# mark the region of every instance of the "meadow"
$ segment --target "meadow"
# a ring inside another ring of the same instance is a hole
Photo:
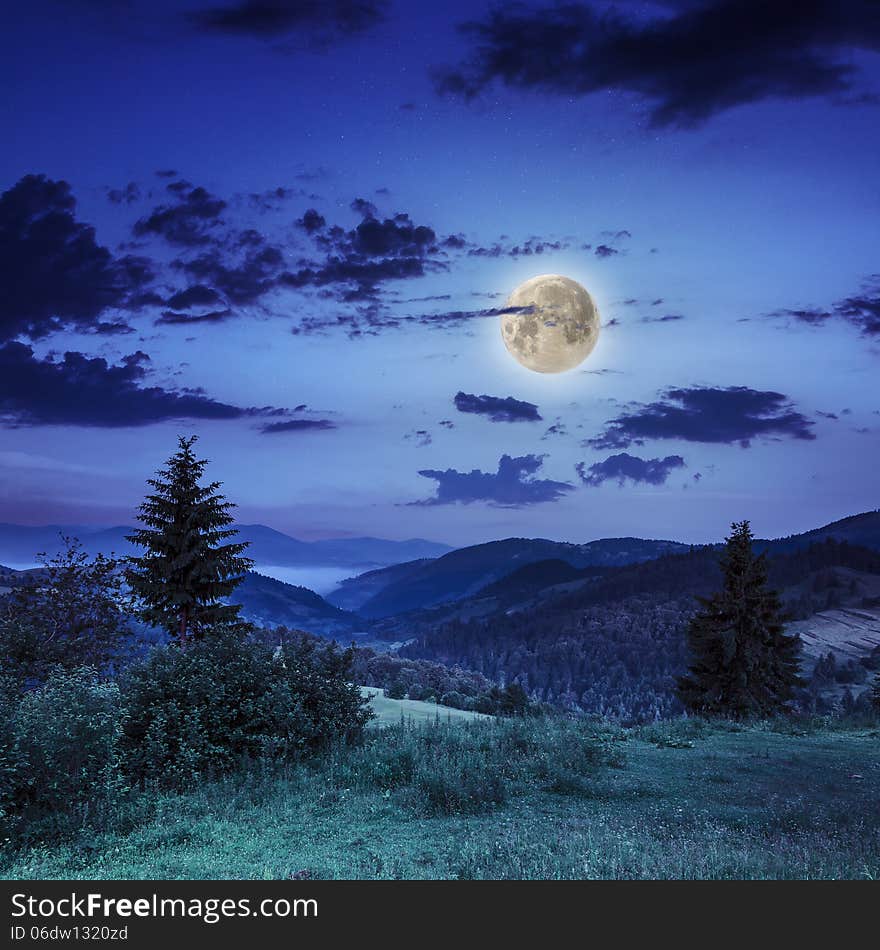
[[[625,730],[601,721],[540,719],[399,722],[369,731],[362,746],[334,748],[308,761],[279,768],[255,764],[182,793],[132,792],[105,814],[81,814],[79,824],[48,842],[3,846],[0,877],[19,879],[461,879],[718,878],[875,879],[880,875],[880,732],[871,724],[846,728],[826,722],[784,721],[747,726],[690,719]]]

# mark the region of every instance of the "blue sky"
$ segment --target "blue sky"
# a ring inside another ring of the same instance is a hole
[[[748,0],[510,7],[501,12],[476,4],[266,2],[116,3],[108,8],[85,2],[8,4],[0,16],[3,149],[0,153],[0,277],[14,292],[0,312],[0,521],[129,524],[147,477],[172,450],[176,434],[194,432],[244,521],[260,521],[304,538],[368,534],[470,543],[514,534],[575,540],[626,535],[717,540],[732,519],[751,518],[759,535],[787,534],[878,505],[880,322],[880,131],[880,10],[874,2],[780,4],[774,15]],[[553,377],[529,372],[505,353],[495,310],[519,282],[541,273],[564,273],[590,289],[604,320],[599,344],[582,367]],[[496,414],[460,411],[456,393],[532,404],[537,410]],[[21,264],[46,246],[47,274]],[[32,237],[46,220],[45,246]]]

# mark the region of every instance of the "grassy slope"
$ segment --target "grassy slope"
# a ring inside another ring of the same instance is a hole
[[[356,774],[382,755],[380,743],[405,743],[404,729],[378,730],[355,756],[293,768],[283,775],[241,775],[205,785],[187,796],[164,795],[128,834],[107,834],[5,856],[1,876],[15,878],[285,878],[293,875],[326,878],[876,878],[880,873],[880,741],[877,730],[790,735],[759,728],[733,731],[680,721],[618,734],[614,742],[626,754],[624,768],[601,768],[587,783],[554,792],[540,778],[519,786],[506,802],[476,813],[428,816],[411,807],[400,789],[386,790]],[[454,727],[476,749],[500,724],[476,723]]]
[[[488,718],[478,713],[443,706],[433,703],[409,700],[396,700],[385,697],[383,689],[371,687],[361,687],[362,694],[371,697],[371,707],[376,716],[370,725],[381,726],[400,723],[401,718],[415,722],[433,721],[439,718],[442,722],[458,720],[471,721],[477,719]]]

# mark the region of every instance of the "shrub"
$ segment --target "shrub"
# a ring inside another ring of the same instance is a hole
[[[281,654],[284,679],[305,720],[305,744],[312,749],[321,748],[334,741],[357,742],[362,738],[364,726],[374,715],[369,708],[369,700],[361,695],[359,686],[351,682],[351,669],[354,653],[353,649],[340,650],[334,642],[327,643],[308,636],[285,641]]]
[[[101,682],[95,670],[86,668],[67,670],[55,668],[43,686],[22,696],[14,710],[11,730],[15,760],[15,795],[19,806],[40,812],[62,812],[71,810],[88,801],[97,802],[112,800],[120,789],[118,749],[121,732],[121,712],[119,691],[115,684]]]
[[[191,643],[185,651],[175,644],[155,649],[147,659],[130,667],[121,681],[125,713],[123,745],[125,767],[134,779],[175,787],[186,786],[201,774],[226,772],[245,756],[288,755],[304,743],[305,720],[281,673],[281,667],[270,649],[245,642],[239,633],[223,629],[206,639]]]
[[[14,806],[15,789],[22,777],[24,760],[15,740],[14,722],[19,700],[18,690],[12,677],[0,675],[0,828],[9,823]]]
[[[203,640],[191,643],[185,651],[175,644],[155,650],[148,659],[130,668],[121,682],[126,713],[123,742],[126,769],[136,779],[173,787],[185,786],[201,775],[226,772],[244,759],[260,758],[273,759],[288,758],[311,751],[335,740],[352,741],[358,738],[369,715],[364,708],[366,701],[346,680],[347,655],[330,646],[322,648],[312,643],[287,645],[278,657],[270,647],[244,640],[238,631],[220,628]]]

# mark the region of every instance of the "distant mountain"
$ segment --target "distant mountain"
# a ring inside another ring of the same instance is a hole
[[[418,559],[364,573],[342,581],[337,588],[325,596],[328,602],[345,610],[356,611],[366,602],[390,585],[411,576],[428,563],[430,559]]]
[[[368,537],[335,539],[305,542],[260,524],[236,525],[241,539],[250,542],[248,554],[259,565],[286,567],[324,567],[337,566],[359,570],[383,567],[419,558],[436,558],[452,550],[449,546],[420,539],[393,541]],[[126,526],[103,528],[53,525],[36,527],[0,523],[0,563],[26,564],[35,562],[37,553],[44,552],[51,556],[63,549],[62,536],[77,537],[91,557],[100,553],[124,556],[139,553],[125,538],[133,529]]]
[[[377,592],[362,602],[357,609],[362,616],[375,619],[459,600],[468,597],[523,566],[544,560],[560,560],[575,568],[621,565],[649,560],[667,553],[688,550],[687,546],[676,542],[643,540],[631,538],[599,540],[580,545],[540,539],[511,538],[456,550],[409,570],[400,565],[390,571],[374,571],[368,582],[378,587]],[[330,595],[332,602],[338,603],[338,591]]]
[[[250,572],[231,596],[230,602],[242,605],[242,617],[263,627],[284,626],[293,629],[298,629],[322,636],[349,640],[354,636],[369,632],[369,623],[356,615],[333,606],[309,589],[288,584],[255,572]]]
[[[272,628],[282,626],[348,642],[355,637],[359,638],[370,632],[370,623],[357,615],[329,604],[320,595],[306,588],[288,584],[255,572],[249,572],[231,596],[230,602],[242,605],[242,618],[261,626]],[[0,565],[0,597],[16,587],[33,582],[42,572],[38,570],[19,571]]]

